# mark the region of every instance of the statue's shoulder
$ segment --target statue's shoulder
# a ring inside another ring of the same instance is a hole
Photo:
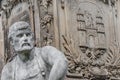
[[[41,48],[39,47],[35,47],[35,51],[38,53],[43,53],[41,52],[45,53],[48,52],[52,50],[55,50],[56,48],[52,46],[45,46]]]
[[[38,52],[40,57],[41,56],[44,60],[48,60],[46,59],[50,56],[48,55],[52,55],[52,53],[57,49],[51,46],[45,46],[41,48],[36,48],[35,52],[36,51],[37,54]]]
[[[10,61],[9,63],[8,63],[3,67],[1,75],[1,80],[8,80],[8,76],[9,77],[13,76],[11,75],[12,73],[12,66]],[[11,80],[10,78],[9,80]]]
[[[9,77],[10,77],[10,80],[13,80],[11,78],[13,77],[15,66],[14,68],[15,64],[14,65],[15,61],[14,63],[15,60],[13,60],[9,62],[5,64],[5,65],[2,70],[1,79],[4,80]]]
[[[46,51],[55,50],[56,48],[52,46],[45,46],[41,48],[43,50],[41,51]]]
[[[7,62],[3,68],[3,70],[5,70],[6,72],[6,70],[11,73],[12,69],[13,70],[15,63],[15,59],[14,59],[9,62]]]

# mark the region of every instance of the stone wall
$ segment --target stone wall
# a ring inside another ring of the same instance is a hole
[[[1,24],[0,31],[0,45],[2,45],[0,49],[2,53],[0,53],[2,61],[4,60],[4,64],[5,63],[11,59],[14,54],[12,54],[12,50],[10,46],[9,47],[9,42],[7,38],[7,32],[10,25],[16,21],[22,20],[26,21],[30,23],[33,31],[35,33],[36,45],[34,46],[40,46],[51,45],[56,47],[65,53],[65,54],[69,61],[69,66],[68,73],[66,77],[66,80],[88,80],[90,79],[95,80],[99,80],[104,79],[102,80],[111,79],[115,79],[115,80],[120,78],[120,71],[119,73],[120,67],[120,49],[119,51],[120,45],[120,31],[119,33],[120,25],[120,8],[119,10],[120,5],[120,1],[118,0],[8,0],[3,0],[1,3],[1,12],[2,12],[0,20]]]
[[[5,49],[4,44],[4,32],[2,22],[2,11],[0,14],[0,73],[1,73],[2,68],[4,64],[4,47]]]

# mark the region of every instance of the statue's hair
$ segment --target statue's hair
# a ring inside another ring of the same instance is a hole
[[[8,39],[11,40],[16,32],[19,30],[26,30],[27,29],[31,31],[31,27],[30,27],[29,23],[28,23],[24,21],[19,21],[17,22],[16,22],[12,25],[10,26],[8,35]]]

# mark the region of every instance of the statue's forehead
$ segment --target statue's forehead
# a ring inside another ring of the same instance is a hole
[[[16,31],[16,34],[27,33],[32,33],[31,30],[27,29],[23,30],[20,30]]]
[[[12,28],[14,29],[10,30],[11,32],[11,33],[15,34],[13,33],[17,34],[15,33],[19,34],[17,33],[22,33],[26,32],[29,33],[27,32],[31,33],[32,32],[29,26],[18,26],[20,27],[16,26]]]
[[[23,31],[27,32],[25,31],[30,31],[32,30],[28,27],[20,27],[16,29],[16,31],[20,31],[25,32]]]
[[[12,31],[15,30],[13,31],[20,30],[30,28],[30,25],[26,22],[18,22],[14,23],[10,28],[10,31]]]

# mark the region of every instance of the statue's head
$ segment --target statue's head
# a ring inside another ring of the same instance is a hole
[[[27,51],[32,50],[34,47],[34,36],[31,30],[31,28],[29,24],[29,23],[22,21],[18,21],[20,22],[15,22],[14,24],[10,26],[9,31],[8,37],[10,41],[10,43],[13,47],[16,52]]]

